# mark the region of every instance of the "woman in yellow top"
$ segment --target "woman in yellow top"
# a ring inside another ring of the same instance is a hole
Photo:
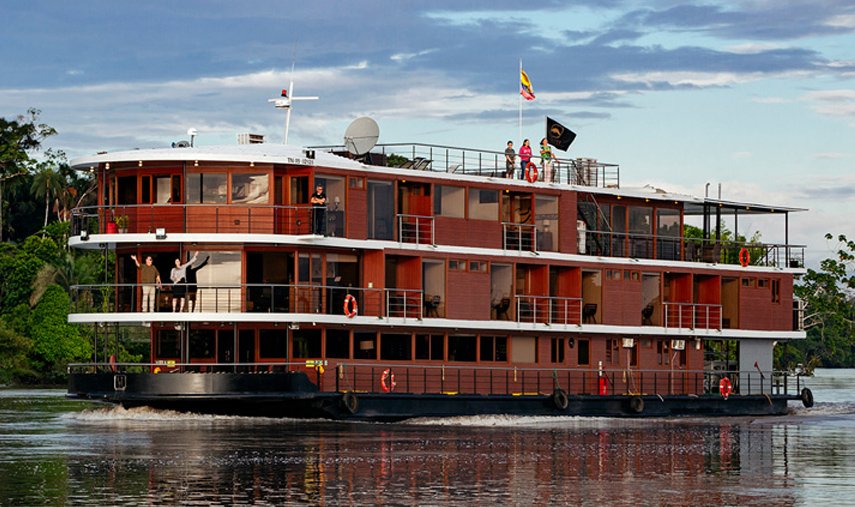
[[[542,164],[543,180],[545,182],[552,182],[554,178],[553,162],[559,162],[553,153],[551,148],[548,144],[547,140],[545,137],[541,140],[540,147],[540,155]]]

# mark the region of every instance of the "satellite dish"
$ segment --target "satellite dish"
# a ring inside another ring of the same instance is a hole
[[[371,117],[360,117],[353,121],[347,128],[344,135],[344,144],[349,153],[355,156],[362,156],[369,152],[376,144],[379,138],[379,126]]]

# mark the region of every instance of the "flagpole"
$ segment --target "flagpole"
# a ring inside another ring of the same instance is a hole
[[[522,143],[522,95],[519,91],[522,71],[522,60],[520,57],[519,62],[519,69],[520,71],[517,77],[518,84],[517,82],[519,101],[519,133],[518,142]]]

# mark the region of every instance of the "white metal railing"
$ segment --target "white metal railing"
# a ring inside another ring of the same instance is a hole
[[[410,243],[435,245],[435,224],[433,216],[429,216],[405,214],[397,214],[398,226],[398,241],[402,243]]]
[[[722,305],[710,304],[684,303],[666,302],[663,303],[665,315],[664,322],[666,328],[716,329],[722,329]]]
[[[575,325],[581,324],[582,316],[582,298],[545,296],[515,295],[516,305],[516,318],[517,322]]]
[[[503,248],[506,250],[513,250],[521,252],[525,251],[529,251],[533,252],[537,251],[537,226],[533,224],[524,223],[502,222],[503,232]]]

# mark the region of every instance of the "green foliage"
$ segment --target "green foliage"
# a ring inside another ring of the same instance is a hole
[[[66,363],[86,359],[92,355],[91,346],[85,338],[81,337],[78,326],[68,323],[68,315],[70,304],[69,296],[64,289],[57,285],[51,285],[47,289],[39,302],[33,310],[31,318],[31,336],[33,340],[33,355],[42,363],[45,370],[64,371]]]
[[[27,303],[30,297],[32,284],[38,272],[44,266],[44,261],[20,249],[10,246],[0,250],[0,273],[4,273],[0,280],[0,314],[5,314],[18,305]]]
[[[819,272],[809,268],[795,289],[795,294],[807,302],[806,317],[807,336],[806,340],[789,343],[782,347],[778,359],[781,366],[790,366],[796,363],[806,364],[816,362],[825,367],[855,367],[855,298],[855,241],[849,240],[843,235],[838,235],[836,257],[822,260]],[[826,240],[834,240],[831,234],[826,234]]]
[[[9,327],[2,321],[0,321],[0,384],[8,384],[12,382],[25,382],[30,381],[36,376],[30,367],[27,356],[32,348],[32,341]]]

